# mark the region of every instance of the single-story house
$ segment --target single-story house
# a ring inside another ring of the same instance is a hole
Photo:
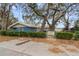
[[[8,27],[8,29],[12,29],[18,31],[26,31],[26,32],[30,31],[35,32],[35,31],[39,31],[39,27],[34,25],[27,24],[25,23],[18,22],[14,23]]]
[[[10,29],[17,31],[26,31],[26,32],[30,31],[35,32],[39,32],[41,28],[41,26],[30,24],[18,22],[14,23],[7,28]],[[58,32],[63,30],[63,28],[56,28],[55,31],[59,31]],[[44,30],[47,31],[49,31],[49,29],[47,25]]]

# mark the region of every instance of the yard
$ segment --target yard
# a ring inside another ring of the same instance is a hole
[[[26,54],[35,55],[41,56],[44,55],[49,55],[47,56],[54,55],[79,55],[78,53],[79,51],[79,41],[69,40],[54,39],[52,38],[37,38],[23,37],[14,37],[4,36],[0,36],[0,47],[5,47],[15,51],[21,52]],[[24,43],[24,44],[17,46],[16,45],[16,44],[25,40],[27,40],[28,39],[32,39],[32,41]]]

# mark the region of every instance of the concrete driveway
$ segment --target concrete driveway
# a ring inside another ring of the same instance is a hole
[[[19,52],[22,53],[22,54],[19,54],[22,55],[23,54],[23,55],[38,55],[39,56],[39,55],[42,55],[42,56],[45,55],[45,56],[52,55],[48,50],[48,49],[50,47],[50,45],[43,43],[32,42],[32,41],[26,43],[18,46],[16,44],[22,41],[19,41],[19,40],[11,40],[11,41],[5,41],[5,42],[2,42],[0,43],[0,51],[4,52],[3,54],[2,53],[0,53],[0,56],[2,54],[2,55],[11,55],[11,53],[8,52],[7,53],[5,51],[7,51],[7,50],[11,52],[12,51],[13,52],[13,50],[15,55],[18,55],[18,54],[15,54]],[[4,51],[4,50],[6,50]],[[17,52],[15,53],[15,52]],[[12,55],[13,55],[13,54]]]
[[[10,49],[2,47],[0,47],[0,56],[30,56],[30,55],[20,52]]]

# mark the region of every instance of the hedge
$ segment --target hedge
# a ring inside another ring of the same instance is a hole
[[[14,36],[27,37],[39,37],[43,38],[46,37],[46,33],[44,32],[30,32],[18,31],[19,32],[15,31],[0,31],[0,35],[10,36]]]
[[[56,32],[55,35],[56,38],[61,39],[68,39],[68,40],[72,39],[73,35],[73,33],[69,32]]]
[[[76,31],[74,36],[75,40],[79,40],[79,31]]]

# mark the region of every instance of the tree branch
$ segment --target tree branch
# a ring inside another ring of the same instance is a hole
[[[75,3],[74,3],[70,5],[66,8],[66,10],[62,12],[62,14],[55,22],[55,23],[58,22],[59,19],[64,16],[67,11],[71,6],[75,5]]]

